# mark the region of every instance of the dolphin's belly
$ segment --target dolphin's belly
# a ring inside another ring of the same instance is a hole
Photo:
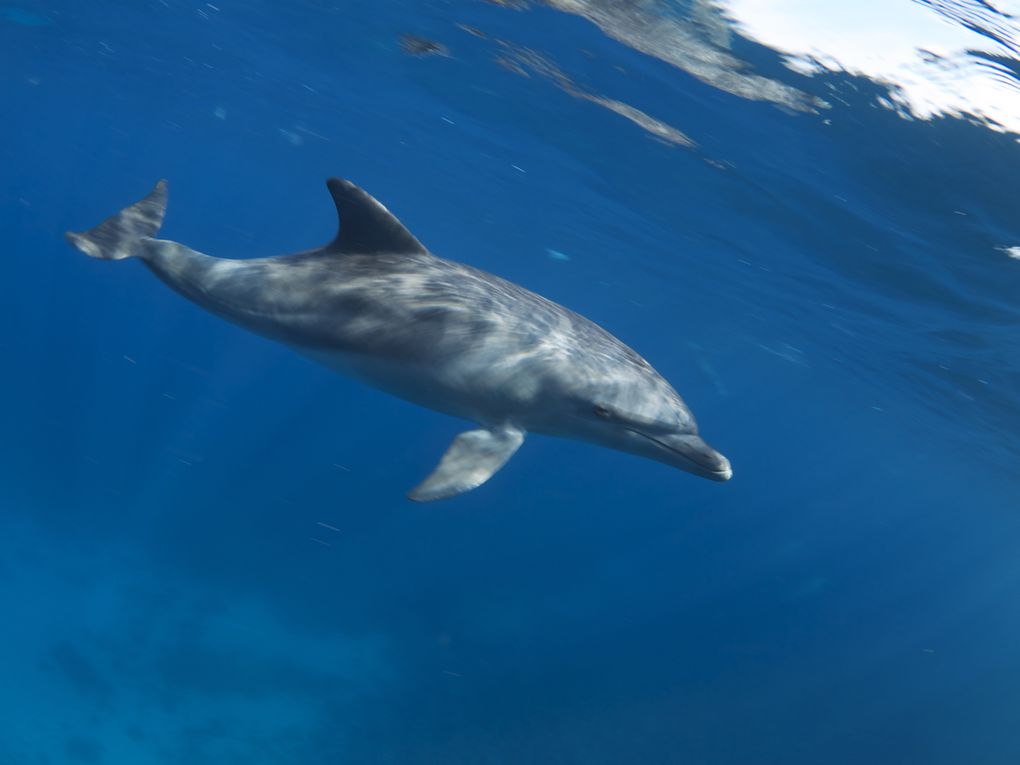
[[[548,387],[542,374],[533,374],[525,354],[496,357],[478,349],[461,349],[457,352],[440,347],[434,355],[422,354],[415,358],[353,352],[339,348],[320,349],[296,348],[301,354],[338,372],[408,401],[449,415],[487,424],[514,422],[523,425],[537,414],[535,409]],[[546,408],[549,404],[547,395],[541,406]]]

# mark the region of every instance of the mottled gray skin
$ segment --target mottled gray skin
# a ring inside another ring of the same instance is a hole
[[[338,239],[326,247],[292,255],[250,260],[225,260],[204,255],[175,242],[136,236],[161,223],[166,187],[87,233],[69,235],[74,244],[92,256],[116,259],[137,255],[164,282],[196,304],[250,330],[283,343],[324,364],[417,404],[478,423],[482,428],[454,446],[430,480],[443,483],[414,498],[431,499],[463,492],[483,482],[512,455],[528,431],[581,439],[654,459],[715,480],[726,480],[732,475],[728,462],[699,438],[693,416],[674,389],[638,354],[588,319],[506,280],[430,254],[383,206],[352,184],[334,179],[329,183],[342,221]]]

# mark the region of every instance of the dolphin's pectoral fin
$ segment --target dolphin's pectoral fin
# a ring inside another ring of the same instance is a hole
[[[525,431],[512,426],[503,426],[493,429],[481,429],[464,432],[457,436],[434,471],[420,484],[408,494],[410,499],[422,502],[451,497],[474,489],[486,481],[506,463],[524,441]]]
[[[370,254],[385,253],[408,254],[423,254],[428,251],[403,225],[389,210],[364,190],[349,181],[338,178],[329,178],[327,185],[335,204],[340,221],[340,228],[337,236],[331,244],[324,248],[324,252],[336,254]]]

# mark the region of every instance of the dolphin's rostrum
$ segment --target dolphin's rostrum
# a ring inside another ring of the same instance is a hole
[[[232,260],[209,257],[174,241],[153,239],[162,224],[167,198],[166,181],[159,181],[149,195],[87,232],[66,234],[70,243],[91,257],[112,260],[138,257],[165,283],[203,308],[262,335],[286,343],[298,351],[337,370],[420,405],[478,423],[478,428],[458,435],[434,471],[408,495],[412,500],[427,501],[467,492],[488,480],[519,449],[528,431],[577,439],[650,458],[710,479],[725,481],[733,475],[728,460],[701,440],[693,416],[675,390],[643,358],[593,322],[526,289],[471,267],[434,256],[378,201],[349,181],[333,178],[327,183],[341,221],[336,240],[319,249],[271,258]]]

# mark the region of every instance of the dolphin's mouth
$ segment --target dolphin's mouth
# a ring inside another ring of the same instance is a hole
[[[658,437],[636,430],[629,431],[642,437],[674,455],[679,456],[684,464],[678,466],[683,469],[709,479],[722,482],[727,481],[732,477],[733,473],[729,460],[696,435],[677,435],[666,437]]]

